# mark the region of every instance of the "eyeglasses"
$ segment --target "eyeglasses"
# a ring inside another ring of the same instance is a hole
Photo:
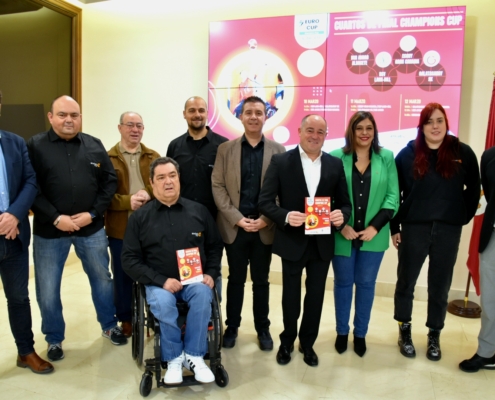
[[[140,130],[143,129],[144,129],[144,125],[141,123],[136,123],[127,122],[129,123],[121,124],[126,126],[130,129],[133,129],[135,127]]]

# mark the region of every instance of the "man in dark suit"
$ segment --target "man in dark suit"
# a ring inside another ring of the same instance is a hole
[[[459,364],[460,369],[466,372],[476,372],[482,369],[495,370],[495,235],[493,234],[495,227],[495,146],[483,152],[480,165],[482,186],[487,203],[482,225],[480,236],[479,250],[480,256],[480,274],[481,306],[482,310],[481,321],[481,329],[478,338],[478,348],[476,353],[471,359],[465,360]]]
[[[0,130],[0,251],[1,255],[0,270],[4,290],[7,300],[10,326],[18,349],[17,366],[23,368],[29,368],[32,372],[40,374],[50,373],[54,370],[52,365],[38,356],[34,349],[30,303],[28,290],[29,268],[29,259],[28,248],[30,240],[30,226],[28,218],[28,212],[37,193],[36,177],[28,155],[26,144],[23,139],[12,133]],[[0,108],[1,106],[1,92],[0,94]]]
[[[223,339],[223,347],[234,347],[241,321],[241,316],[248,265],[253,283],[253,309],[255,328],[258,334],[259,349],[266,351],[273,350],[273,343],[269,330],[269,273],[272,254],[272,245],[275,228],[273,222],[259,212],[258,204],[260,189],[272,155],[285,152],[285,148],[280,144],[265,138],[262,131],[266,118],[266,105],[260,98],[252,96],[245,99],[240,118],[244,128],[244,135],[234,140],[222,143],[219,147],[212,175],[212,184],[213,194],[218,210],[217,224],[225,244],[229,268],[226,311],[227,311],[226,329]]]
[[[301,283],[302,270],[306,267],[306,291],[303,316],[299,332],[299,351],[304,354],[304,361],[311,366],[318,366],[318,358],[313,349],[318,333],[329,265],[334,253],[334,234],[309,236],[305,234],[305,198],[322,197],[330,197],[332,202],[332,210],[330,214],[332,229],[343,227],[348,220],[351,212],[351,207],[342,161],[321,151],[327,132],[327,125],[325,119],[317,115],[304,116],[299,129],[300,145],[284,154],[274,155],[267,171],[259,199],[260,211],[277,224],[272,252],[282,257],[283,289],[282,301],[284,330],[280,335],[281,343],[277,356],[277,363],[284,365],[290,362],[294,342],[297,336],[297,323],[300,313]],[[278,195],[279,205],[275,202]]]

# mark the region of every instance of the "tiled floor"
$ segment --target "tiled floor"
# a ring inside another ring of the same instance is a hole
[[[475,374],[465,374],[458,369],[458,362],[475,354],[480,320],[461,319],[448,314],[442,338],[443,359],[436,363],[426,360],[426,330],[424,326],[426,307],[425,302],[414,302],[413,337],[418,355],[415,359],[407,359],[400,354],[397,347],[397,325],[392,318],[393,302],[392,298],[376,297],[370,329],[367,337],[368,353],[361,359],[352,350],[352,342],[347,353],[340,355],[334,350],[335,328],[332,292],[327,292],[320,332],[315,348],[321,364],[315,368],[308,367],[298,352],[293,353],[293,360],[286,366],[279,366],[275,360],[276,351],[262,352],[258,349],[251,314],[251,290],[248,285],[244,307],[244,318],[237,345],[233,349],[223,350],[223,362],[231,380],[227,388],[220,388],[214,384],[174,389],[153,389],[148,398],[274,399],[463,399],[494,399],[495,387],[495,371],[481,371]],[[0,333],[0,399],[16,400],[79,399],[140,399],[139,386],[142,373],[131,360],[131,345],[116,347],[102,337],[90,298],[90,291],[86,276],[78,263],[66,268],[63,281],[63,299],[67,330],[64,344],[65,358],[55,364],[56,372],[46,376],[40,376],[15,366],[16,351],[9,328],[5,300],[0,307],[0,319],[4,324]],[[281,286],[271,285],[271,330],[278,348],[278,334],[282,329],[281,308]],[[42,356],[46,358],[46,345],[40,330],[39,310],[35,300],[34,282],[31,278],[30,288],[36,348]]]

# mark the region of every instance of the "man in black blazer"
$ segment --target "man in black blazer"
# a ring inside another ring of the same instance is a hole
[[[327,132],[327,125],[325,119],[317,115],[307,115],[302,121],[299,129],[300,145],[286,153],[274,155],[266,173],[259,199],[259,207],[261,212],[277,224],[272,252],[282,257],[283,289],[282,301],[284,330],[280,335],[281,343],[277,356],[277,363],[284,365],[290,362],[294,342],[298,334],[297,323],[300,313],[301,283],[302,271],[306,267],[306,291],[303,316],[299,332],[299,351],[304,354],[304,361],[311,366],[318,366],[318,358],[313,349],[318,333],[329,266],[334,253],[334,235],[305,235],[305,197],[331,197],[332,207],[330,219],[334,229],[344,226],[351,214],[351,206],[342,161],[321,151]]]
[[[476,353],[471,359],[465,360],[459,364],[460,369],[466,372],[476,372],[480,369],[495,370],[495,235],[493,234],[495,222],[495,146],[483,152],[480,165],[482,186],[487,203],[481,230],[479,247],[480,259],[480,282],[482,315],[481,316],[481,329],[478,338],[478,348]]]
[[[29,258],[28,249],[30,241],[30,225],[28,217],[29,210],[37,193],[36,176],[29,158],[25,141],[20,137],[12,133],[0,130],[0,251],[2,255],[0,263],[0,273],[7,302],[10,326],[18,349],[17,366],[23,368],[29,368],[33,373],[43,374],[52,372],[54,368],[50,363],[40,358],[34,349],[34,343],[29,295],[28,290],[29,268]],[[0,93],[0,107],[1,105],[1,91]]]

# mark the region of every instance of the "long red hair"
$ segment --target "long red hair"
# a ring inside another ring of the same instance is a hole
[[[444,138],[438,150],[438,155],[435,169],[442,177],[448,179],[455,175],[459,166],[459,142],[458,138],[449,134],[449,125],[447,116],[444,108],[438,103],[430,103],[425,106],[421,112],[419,122],[417,127],[418,131],[415,143],[414,175],[415,179],[422,179],[428,171],[429,167],[429,160],[430,150],[426,142],[423,128],[428,122],[434,111],[438,109],[444,115],[447,133]]]

